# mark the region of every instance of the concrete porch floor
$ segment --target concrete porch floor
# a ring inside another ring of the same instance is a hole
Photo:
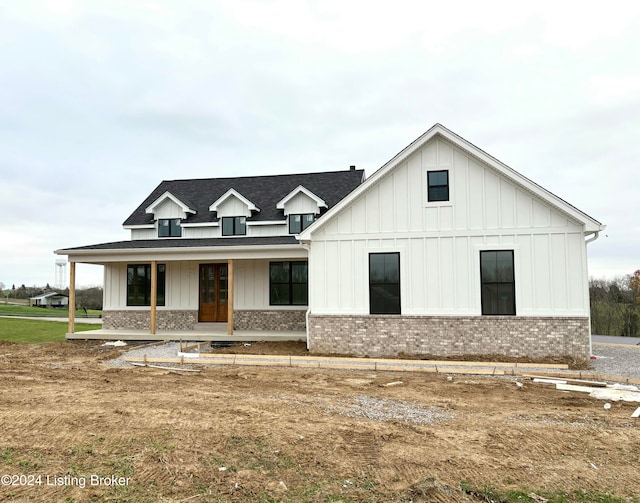
[[[150,334],[148,330],[120,329],[103,329],[69,333],[65,336],[67,340],[116,340],[131,341],[135,340],[142,341],[222,341],[245,342],[268,341],[306,341],[306,332],[290,331],[235,330],[232,335],[227,334],[227,323],[199,323],[194,330],[157,330],[155,334]]]

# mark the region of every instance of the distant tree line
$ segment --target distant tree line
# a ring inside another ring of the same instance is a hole
[[[34,286],[28,287],[23,284],[18,287],[12,284],[11,288],[5,288],[4,284],[0,283],[0,298],[23,299],[27,299],[41,295],[45,293],[54,292],[60,293],[69,296],[69,288],[61,289],[56,289],[47,284],[43,287]],[[103,292],[102,287],[89,287],[87,288],[76,288],[76,307],[89,309],[102,310]]]
[[[591,329],[593,334],[604,335],[629,336],[640,336],[640,270],[636,270],[635,273],[607,280],[603,279],[590,279],[589,284],[591,319]]]

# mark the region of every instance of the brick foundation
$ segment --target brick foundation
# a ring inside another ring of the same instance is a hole
[[[306,331],[306,310],[234,310],[234,328],[237,330],[252,330],[275,331]]]
[[[103,329],[128,329],[149,330],[150,324],[150,311],[115,310],[113,311],[103,311]],[[162,330],[193,330],[198,319],[198,311],[168,310],[157,310],[157,329]]]
[[[368,316],[338,315],[309,315],[309,348],[311,352],[349,354],[374,357],[400,354],[452,356],[497,354],[516,357],[540,358],[548,356],[567,356],[579,359],[588,359],[590,355],[590,340],[589,319],[585,317],[521,317],[503,316],[451,317],[395,316],[373,315]]]
[[[306,311],[302,310],[234,310],[234,330],[289,331],[306,331]],[[150,326],[150,310],[115,310],[103,312],[103,329],[129,329],[148,330]],[[157,310],[157,329],[162,330],[193,330],[198,322],[198,311]]]

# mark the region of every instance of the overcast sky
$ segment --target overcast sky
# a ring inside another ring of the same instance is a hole
[[[606,277],[631,273],[640,267],[640,2],[549,2],[301,1],[253,1],[21,0],[0,5],[0,281],[7,286],[55,284],[55,249],[129,239],[121,224],[162,179],[286,173],[346,169],[351,163],[365,169],[368,176],[437,121],[609,227],[588,249],[591,276]],[[78,266],[78,285],[102,285],[101,266]]]

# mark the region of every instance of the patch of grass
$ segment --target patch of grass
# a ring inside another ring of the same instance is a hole
[[[460,486],[463,493],[488,501],[496,503],[535,503],[540,500],[531,496],[543,497],[549,503],[640,503],[640,499],[636,498],[629,498],[614,496],[608,493],[594,492],[586,492],[581,490],[577,490],[570,493],[562,492],[532,491],[510,490],[503,490],[487,485],[480,487],[474,487],[470,482],[462,480]]]
[[[14,463],[13,454],[14,454],[13,449],[9,448],[5,448],[7,449],[0,450],[0,459],[3,463],[8,464],[10,465]]]
[[[151,446],[156,453],[162,453],[171,451],[175,450],[176,446],[170,443],[166,440],[157,438],[151,438],[150,442]]]
[[[19,461],[18,465],[22,470],[24,473],[28,473],[36,470],[40,467],[40,463],[34,462],[27,460],[22,460],[20,461]]]
[[[68,317],[69,313],[68,309],[56,309],[36,307],[25,305],[18,305],[0,304],[0,316],[20,316],[43,317]],[[86,317],[87,313],[91,317],[100,317],[103,311],[97,310],[88,310],[86,314],[85,313],[84,309],[76,309],[75,313],[78,318]]]
[[[124,456],[107,462],[104,464],[110,468],[110,470],[106,475],[110,476],[112,475],[128,477],[132,476],[135,472],[135,468],[133,462],[133,458],[130,456]]]
[[[19,343],[42,343],[63,341],[67,332],[68,326],[67,322],[62,322],[0,318],[0,340]],[[75,332],[100,329],[102,325],[75,323]]]

